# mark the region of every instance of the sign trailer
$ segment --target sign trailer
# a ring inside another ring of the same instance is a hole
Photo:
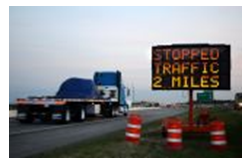
[[[152,90],[189,90],[189,129],[193,129],[193,90],[230,90],[230,71],[231,67],[230,56],[230,45],[220,44],[177,44],[173,45],[161,45],[152,47]]]

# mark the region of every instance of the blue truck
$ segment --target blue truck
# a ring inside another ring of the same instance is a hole
[[[109,72],[95,72],[93,79],[74,78],[70,78],[64,81],[61,85],[58,91],[55,96],[30,97],[26,98],[21,98],[17,99],[17,118],[20,122],[25,123],[30,123],[37,119],[44,121],[52,121],[58,123],[67,123],[71,121],[83,121],[89,116],[101,115],[105,117],[113,117],[122,114],[126,116],[131,105],[131,98],[130,91],[123,83],[122,79],[122,75],[120,71],[111,71]]]

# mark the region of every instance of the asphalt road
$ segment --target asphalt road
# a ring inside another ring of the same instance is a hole
[[[45,124],[40,123],[26,124],[21,124],[13,119],[9,119],[9,158],[20,157],[27,157],[36,154],[44,152],[63,146],[81,141],[90,139],[104,135],[118,130],[125,129],[126,123],[126,117],[115,117],[117,118],[95,120],[91,121],[87,121],[79,123],[73,123],[65,125]],[[184,109],[158,109],[156,110],[143,110],[133,112],[137,113],[142,116],[144,123],[146,123],[168,116],[176,115],[181,113],[185,111]]]

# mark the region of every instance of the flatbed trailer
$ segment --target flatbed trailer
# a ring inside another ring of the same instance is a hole
[[[67,123],[71,121],[83,121],[88,116],[92,116],[100,114],[105,117],[112,117],[116,116],[121,113],[126,115],[130,106],[130,102],[128,101],[128,97],[130,97],[129,89],[123,85],[122,80],[121,74],[118,70],[114,72],[95,72],[93,80],[78,78],[72,78],[68,79],[62,83],[56,95],[54,96],[31,97],[25,98],[21,98],[17,99],[17,119],[21,122],[32,122],[37,118],[43,121],[52,121],[62,123]]]
[[[117,100],[105,99],[91,99],[69,98],[56,98],[37,97],[33,98],[21,98],[17,99],[17,118],[20,122],[25,123],[30,123],[34,121],[34,120],[38,118],[43,121],[52,121],[58,123],[67,123],[71,121],[81,121],[85,120],[87,116],[94,116],[97,114],[101,115],[105,117],[112,117],[116,116],[120,113],[119,108],[119,104]]]

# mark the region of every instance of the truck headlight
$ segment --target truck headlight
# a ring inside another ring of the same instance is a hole
[[[242,103],[239,103],[239,106],[242,107]]]

